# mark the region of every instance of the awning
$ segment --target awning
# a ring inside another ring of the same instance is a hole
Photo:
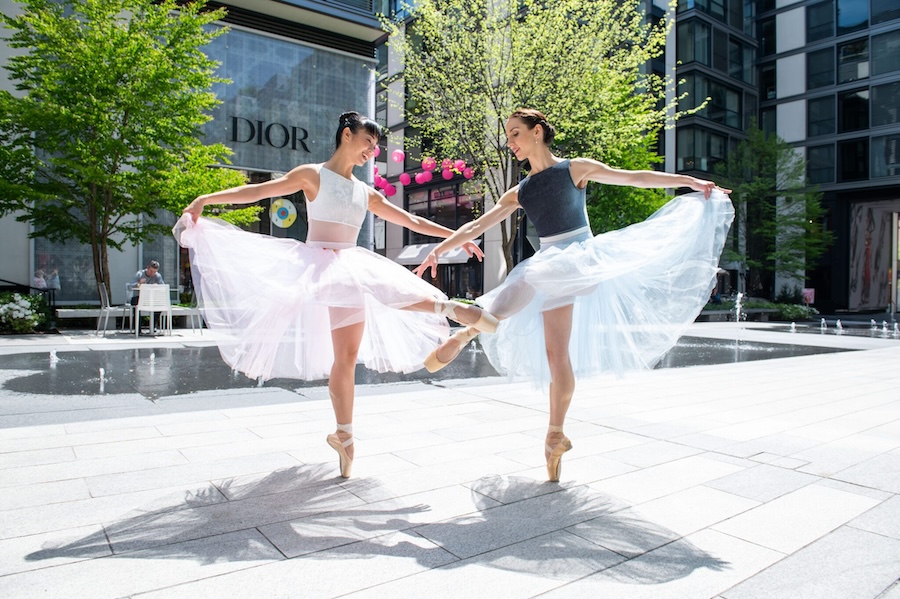
[[[423,262],[429,253],[437,247],[437,243],[429,244],[417,244],[405,246],[394,261],[403,265],[413,265],[417,266]],[[457,264],[466,263],[470,258],[462,248],[457,248],[445,253],[439,257],[439,264]]]

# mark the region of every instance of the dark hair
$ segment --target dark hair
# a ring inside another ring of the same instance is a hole
[[[552,142],[556,133],[555,129],[547,120],[544,114],[537,110],[526,108],[520,108],[511,114],[509,118],[518,118],[527,124],[529,130],[533,129],[536,125],[541,125],[543,130],[543,140],[545,144],[549,146]]]
[[[368,133],[379,139],[383,136],[383,132],[382,127],[372,120],[354,111],[350,111],[342,114],[339,118],[339,124],[335,139],[336,143],[334,147],[338,148],[341,143],[341,136],[343,129],[349,128],[352,133],[355,133],[361,129],[363,129]]]
[[[152,268],[158,270],[160,265],[159,266],[159,262],[155,260],[151,260],[148,264],[147,268]]]

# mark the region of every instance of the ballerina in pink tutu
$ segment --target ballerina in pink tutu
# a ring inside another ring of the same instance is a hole
[[[575,378],[652,367],[675,343],[707,302],[734,212],[727,190],[718,189],[714,183],[688,176],[651,171],[621,171],[589,158],[561,159],[549,151],[556,132],[542,113],[532,109],[519,109],[506,121],[507,146],[520,161],[529,160],[529,175],[502,196],[493,208],[440,243],[415,272],[435,271],[439,255],[473,239],[522,208],[540,236],[540,248],[534,256],[516,266],[501,285],[478,299],[482,307],[501,321],[495,333],[481,338],[487,357],[498,372],[549,384],[549,424],[545,447],[548,479],[559,481],[562,455],[572,447],[562,428],[575,390]],[[588,182],[649,188],[688,187],[699,192],[674,198],[646,221],[594,237],[588,224],[584,191]],[[455,359],[465,345],[482,331],[468,326],[440,345],[424,363],[433,372]]]
[[[355,368],[358,360],[378,372],[409,372],[420,369],[430,351],[449,336],[447,318],[482,331],[493,331],[498,321],[478,307],[450,301],[439,290],[391,260],[355,245],[367,210],[389,222],[429,236],[448,237],[452,230],[418,217],[390,203],[379,192],[353,176],[352,169],[371,160],[383,131],[377,123],[352,111],[340,116],[334,154],[324,163],[298,166],[282,177],[263,183],[246,185],[195,198],[173,231],[180,244],[191,249],[192,276],[208,327],[230,334],[218,347],[226,363],[250,377],[264,379],[282,377],[312,380],[326,378],[338,428],[326,440],[339,454],[341,475],[349,478],[354,454],[352,429]],[[287,195],[304,191],[308,215],[308,235],[306,243],[245,232],[218,219],[200,218],[204,206],[214,204],[249,204],[268,198]],[[476,244],[464,243],[467,254],[484,256]]]

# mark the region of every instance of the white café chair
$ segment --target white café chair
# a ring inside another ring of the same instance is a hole
[[[122,317],[122,327],[124,330],[125,319],[130,318],[131,314],[130,306],[111,306],[109,296],[105,283],[101,282],[98,285],[98,292],[100,299],[100,311],[97,322],[97,330],[96,334],[99,335],[101,330],[101,321],[102,325],[103,336],[105,336],[107,330],[109,317],[113,316],[115,326],[115,318]]]
[[[167,284],[143,284],[139,289],[139,295],[138,302],[135,308],[134,324],[135,326],[135,336],[138,337],[140,330],[140,317],[142,312],[150,313],[150,333],[154,334],[153,325],[153,313],[157,312],[161,313],[160,324],[167,323],[168,334],[172,335],[172,308],[170,298],[170,286]]]
[[[185,316],[189,321],[193,333],[198,327],[202,336],[203,325],[204,326],[200,309],[198,303],[198,293],[195,291],[192,296],[190,307],[180,306],[171,306],[171,312],[172,316]]]

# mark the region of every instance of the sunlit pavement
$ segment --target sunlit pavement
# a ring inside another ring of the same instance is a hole
[[[261,386],[234,374],[216,358],[214,333],[177,330],[172,337],[95,336],[89,332],[0,338],[0,597],[401,597],[820,598],[900,599],[900,339],[887,331],[776,331],[768,324],[696,323],[687,335],[721,340],[717,353],[732,352],[737,360],[754,342],[852,351],[656,370],[579,382],[565,430],[575,448],[564,456],[561,484],[547,483],[542,455],[548,403],[544,391],[485,374],[482,354],[461,355],[456,378],[403,377],[359,387],[354,426],[357,457],[350,480],[339,478],[336,455],[323,439],[335,427],[327,391],[320,383],[268,382]]]

